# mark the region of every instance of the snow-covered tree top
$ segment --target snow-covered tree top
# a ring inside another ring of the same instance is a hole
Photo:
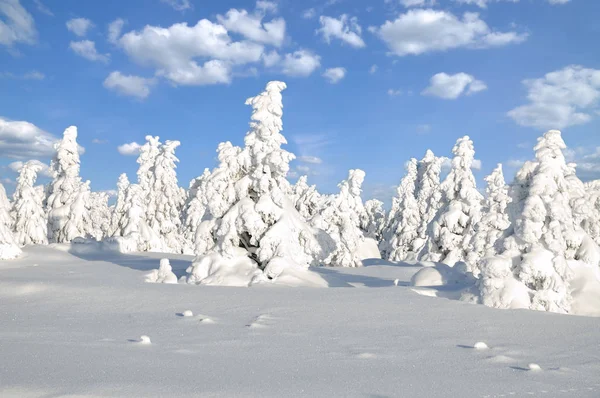
[[[78,177],[80,165],[79,152],[79,148],[76,141],[77,137],[77,127],[71,126],[64,131],[62,140],[58,141],[55,145],[56,153],[51,166],[53,172],[57,174],[65,173],[67,177]]]
[[[24,164],[20,171],[20,173],[16,180],[19,185],[25,185],[33,187],[37,178],[37,174],[44,168],[39,161],[34,160],[30,160]]]
[[[129,180],[126,173],[122,173],[119,177],[117,184],[119,191],[124,191],[130,184]]]
[[[557,130],[550,130],[543,135],[542,137],[538,138],[538,144],[534,147],[536,159],[540,162],[555,160],[561,163],[566,163],[563,152],[567,147],[561,136],[561,132]]]
[[[475,152],[472,139],[471,141],[468,135],[458,139],[452,151],[455,157],[452,159],[452,163],[455,168],[471,169],[474,160]]]
[[[363,170],[358,169],[354,169],[349,171],[348,180],[342,182],[337,186],[342,190],[347,189],[349,194],[356,196],[360,196],[362,192],[362,185],[364,181],[366,174]]]

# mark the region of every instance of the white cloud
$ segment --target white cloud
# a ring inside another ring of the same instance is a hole
[[[322,159],[316,156],[304,155],[306,156],[300,156],[296,159],[299,161],[304,163],[315,164],[320,164],[323,162]]]
[[[111,43],[115,44],[117,43],[120,36],[121,36],[122,30],[125,24],[124,20],[120,18],[117,18],[117,19],[111,22],[108,27],[108,41]]]
[[[138,154],[141,147],[141,145],[136,142],[130,142],[132,143],[128,143],[118,146],[117,149],[120,154],[126,156],[134,156]]]
[[[97,144],[104,144],[108,143],[108,140],[98,139],[99,138],[94,138],[92,141],[92,143]]]
[[[436,1],[437,0],[400,0],[400,4],[407,8],[414,7],[422,7],[435,5]]]
[[[163,3],[168,5],[177,11],[184,11],[188,9],[193,8],[192,7],[189,0],[159,0]]]
[[[398,96],[402,94],[402,91],[398,89],[399,90],[393,89],[388,89],[387,93],[389,97],[394,97]]]
[[[16,75],[12,73],[8,72],[0,72],[0,78],[16,79],[29,80],[43,80],[45,79],[45,75],[39,71],[33,70],[20,75]]]
[[[25,121],[13,121],[0,116],[0,157],[19,159],[38,157],[51,157],[54,153],[54,144],[59,138],[39,128],[33,124]]]
[[[35,159],[31,160],[25,161],[17,161],[13,162],[8,165],[9,168],[16,173],[19,173],[26,162],[28,163],[30,162],[39,166],[40,170],[37,174],[46,177],[53,177],[52,171],[50,169],[49,165]]]
[[[264,66],[268,68],[278,65],[281,60],[281,56],[277,53],[278,52],[274,50],[270,52],[263,54],[262,58]]]
[[[472,165],[472,169],[477,170],[481,170],[482,166],[482,161],[478,159],[474,159]]]
[[[273,13],[277,12],[278,8],[278,6],[277,2],[273,1],[262,0],[258,0],[256,3],[256,9],[260,12],[268,12]]]
[[[464,13],[462,19],[447,11],[428,9],[410,9],[393,21],[387,21],[379,27],[371,27],[370,30],[377,35],[385,42],[392,53],[398,56],[417,55],[429,52],[442,51],[463,47],[470,48],[486,48],[522,42],[527,38],[527,34],[522,34],[515,32],[495,32],[481,19],[477,13]]]
[[[559,70],[548,73],[541,78],[522,81],[528,90],[527,98],[530,103],[515,108],[508,112],[508,116],[512,118],[518,125],[534,127],[542,129],[553,128],[561,129],[570,126],[587,123],[593,119],[594,113],[598,111],[598,104],[600,97],[600,70],[586,68],[576,65],[572,65]]]
[[[477,80],[471,75],[462,72],[453,75],[449,75],[445,73],[438,73],[431,77],[429,86],[422,93],[422,95],[426,95],[433,96],[445,99],[455,99],[464,94],[469,95],[485,90],[488,87],[481,81]]]
[[[311,170],[309,166],[303,165],[298,165],[296,168],[300,173],[309,174]]]
[[[302,17],[305,19],[313,19],[315,16],[316,18],[316,9],[314,8],[310,8],[304,11],[303,10]]]
[[[550,4],[557,5],[559,5],[566,4],[572,0],[547,0]]]
[[[503,2],[501,1],[516,3],[520,1],[518,0],[452,0],[460,4],[475,5],[481,8],[487,8],[488,3],[497,2]]]
[[[290,76],[305,77],[311,74],[320,67],[320,56],[317,55],[307,50],[299,50],[290,54],[286,54],[282,61],[282,72],[286,75]]]
[[[70,42],[69,48],[80,56],[88,60],[96,62],[109,63],[109,54],[101,54],[97,52],[94,42],[89,40],[81,40],[83,41]]]
[[[67,29],[76,35],[82,37],[86,35],[89,29],[93,27],[94,25],[90,19],[84,18],[75,18],[67,21],[66,24]]]
[[[49,16],[54,16],[53,12],[47,7],[39,0],[34,0],[34,4],[35,4],[38,11]]]
[[[372,74],[376,73],[378,69],[378,66],[374,64],[374,65],[371,66],[369,70],[369,73]]]
[[[330,68],[326,69],[323,75],[331,84],[335,84],[342,80],[345,77],[346,73],[346,69],[342,67],[336,67],[334,68]]]
[[[4,45],[10,48],[16,43],[33,44],[37,41],[37,34],[33,17],[24,9],[18,0],[2,0],[0,4],[0,17],[0,45]]]
[[[338,19],[326,16],[321,16],[319,19],[321,26],[316,32],[322,35],[323,39],[329,44],[332,38],[336,38],[356,48],[360,48],[365,47],[365,43],[361,37],[362,29],[356,17],[350,17],[344,13]]]
[[[282,45],[285,38],[286,24],[284,18],[277,18],[263,23],[264,14],[259,12],[251,14],[244,10],[231,9],[223,16],[217,14],[217,20],[228,30],[242,35],[246,38],[254,42],[272,45],[278,47]]]
[[[150,86],[154,84],[154,79],[149,79],[137,76],[129,75],[124,75],[117,71],[113,71],[105,80],[103,84],[105,88],[115,91],[123,95],[132,96],[141,99],[146,98],[150,93]]]

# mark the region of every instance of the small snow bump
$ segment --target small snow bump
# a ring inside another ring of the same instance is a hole
[[[395,279],[394,281],[394,285],[397,286],[398,286],[399,282],[399,279]]]
[[[146,335],[142,335],[141,337],[140,335],[140,339],[139,343],[141,344],[145,344],[147,345],[151,344],[151,342],[150,337]]]
[[[541,371],[542,369],[539,364],[534,363],[530,363],[528,366],[528,369],[531,371]]]
[[[203,318],[199,320],[200,323],[207,324],[213,324],[216,322],[213,319],[209,318]]]
[[[193,316],[193,312],[190,310],[186,310],[182,312],[182,316],[185,317],[191,317]]]
[[[479,350],[485,350],[489,348],[487,344],[484,342],[478,342],[474,344],[473,348]]]

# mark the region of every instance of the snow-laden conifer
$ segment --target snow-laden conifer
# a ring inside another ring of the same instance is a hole
[[[37,178],[37,173],[42,170],[41,163],[34,161],[29,161],[24,164],[20,171],[15,191],[13,197],[12,218],[15,220],[13,228],[16,243],[22,246],[30,244],[47,244],[47,218],[42,203],[42,197],[40,197],[34,186]]]

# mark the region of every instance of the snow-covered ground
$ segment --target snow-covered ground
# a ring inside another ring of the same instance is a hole
[[[517,396],[600,397],[600,318],[562,315],[526,310],[499,310],[458,301],[427,296],[427,288],[408,286],[419,267],[371,260],[362,268],[315,268],[331,288],[285,287],[266,285],[243,288],[145,283],[147,273],[158,268],[160,258],[167,256],[176,275],[181,278],[193,258],[182,255],[97,253],[76,254],[67,246],[26,246],[22,259],[0,262],[0,397],[80,397],[251,396],[274,397],[310,396],[379,397],[484,397]],[[428,291],[433,295],[452,286]]]

